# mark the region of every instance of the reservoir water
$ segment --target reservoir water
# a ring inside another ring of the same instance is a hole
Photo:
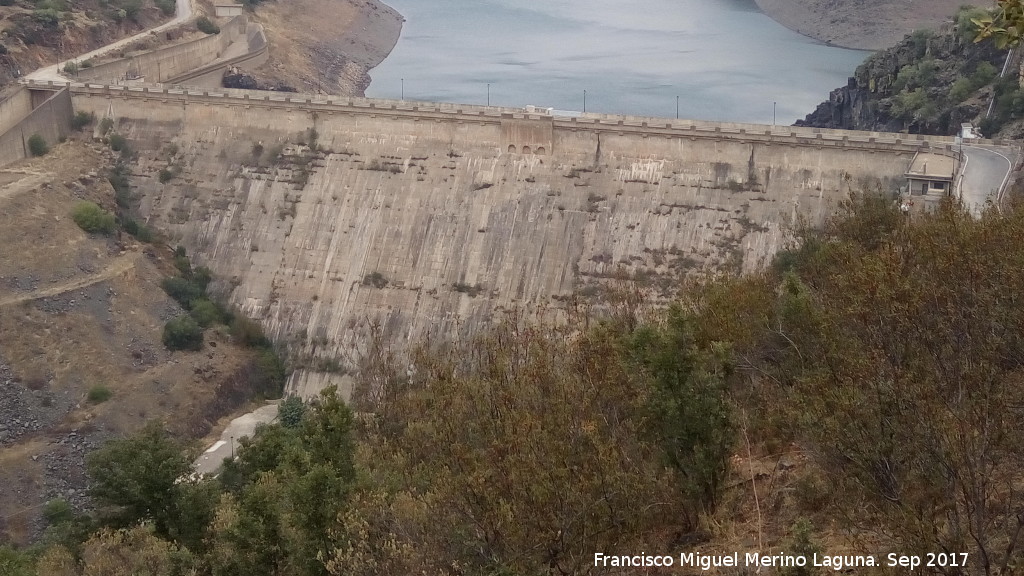
[[[372,81],[366,96],[475,104],[487,104],[488,90],[491,105],[522,107],[532,105],[575,111],[585,111],[675,118],[678,97],[679,118],[773,123],[788,124],[809,113],[835,88],[844,85],[854,69],[870,53],[822,45],[783,27],[759,11],[752,0],[384,0],[407,18],[399,42],[382,64],[370,72]]]

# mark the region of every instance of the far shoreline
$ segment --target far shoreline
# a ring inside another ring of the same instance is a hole
[[[825,0],[755,0],[756,5],[765,14],[783,26],[807,37],[831,46],[856,50],[879,51],[895,45],[906,35],[918,29],[937,29],[944,23],[952,20],[964,0],[908,0],[897,2],[893,0],[868,0],[858,6],[842,4],[838,9]],[[966,4],[980,4],[975,1]]]
[[[366,91],[372,82],[372,70],[381,64],[394,50],[400,40],[406,19],[398,10],[380,0],[369,0],[366,5],[375,12],[384,12],[384,18],[369,18],[372,13],[365,11],[360,11],[362,17],[352,29],[356,30],[363,29],[366,38],[372,39],[376,49],[372,50],[361,63],[364,69],[363,73],[364,81],[359,88],[360,95],[364,96]],[[356,31],[355,36],[362,36]]]

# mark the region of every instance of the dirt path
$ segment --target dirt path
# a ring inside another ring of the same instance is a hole
[[[960,6],[964,4],[980,4],[961,0],[862,0],[856,3],[845,0],[755,0],[762,11],[784,26],[817,40],[841,47],[869,50],[881,50],[892,46],[906,35],[917,29],[935,28],[947,21],[951,21]]]
[[[0,185],[0,201],[14,198],[19,195],[30,191],[36,189],[44,183],[53,179],[53,175],[49,173],[44,173],[24,171],[12,171],[4,170],[0,172],[0,182],[7,180],[12,176],[16,178],[15,180],[6,182]]]
[[[24,294],[0,297],[0,307],[4,307],[30,301],[59,295],[71,291],[81,289],[94,284],[112,279],[134,268],[138,257],[138,253],[132,253],[115,259],[103,271],[83,277],[76,278]]]
[[[176,16],[171,20],[163,24],[109,44],[84,54],[79,55],[69,60],[59,62],[50,66],[39,69],[24,77],[28,80],[44,82],[50,81],[57,82],[66,82],[69,80],[62,75],[61,71],[67,62],[78,60],[79,61],[98,58],[114,50],[130,44],[141,38],[147,37],[177,26],[191,19],[193,12],[192,0],[176,0]]]

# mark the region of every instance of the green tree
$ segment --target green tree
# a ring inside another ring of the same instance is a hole
[[[997,7],[994,13],[971,19],[973,23],[979,30],[974,42],[979,42],[991,38],[1001,50],[1018,45],[1024,32],[1024,0],[997,0]]]
[[[212,532],[212,568],[214,574],[233,574],[271,573],[313,575],[326,573],[320,558],[329,551],[329,530],[344,507],[356,475],[352,457],[352,414],[330,387],[309,408],[299,427],[288,428],[278,425],[261,427],[253,440],[243,439],[235,461],[226,462],[221,477],[221,484],[230,491],[219,508]]]
[[[297,428],[301,425],[306,409],[305,404],[299,396],[290,395],[279,404],[278,417],[281,425],[286,428]]]
[[[182,446],[165,432],[161,423],[152,420],[139,432],[126,438],[111,440],[87,457],[87,471],[90,478],[90,495],[100,505],[103,518],[113,526],[127,526],[143,520],[153,522],[156,534],[168,538],[175,523],[174,513],[179,481],[191,471],[190,460],[183,451]]]
[[[358,512],[345,514],[333,533],[335,548],[328,565],[333,574],[372,574],[375,561],[404,573],[538,574],[545,573],[577,574],[593,568],[593,550],[633,549],[634,545],[656,546],[655,526],[669,531],[692,528],[680,525],[677,474],[664,465],[659,444],[650,438],[644,422],[650,390],[647,379],[634,375],[625,361],[619,328],[605,325],[581,334],[579,324],[565,329],[545,324],[522,325],[512,318],[468,341],[424,347],[414,355],[412,377],[376,378],[395,371],[377,369],[373,387],[362,386],[364,409],[379,414],[365,453],[374,454],[368,474],[381,480],[384,490],[361,492]],[[389,549],[374,551],[375,542],[388,542]]]
[[[695,342],[690,317],[678,307],[673,307],[665,315],[661,325],[640,327],[631,337],[630,344],[636,368],[650,379],[651,392],[647,406],[650,413],[649,423],[664,452],[667,462],[681,475],[683,491],[693,510],[714,509],[726,474],[727,462],[732,446],[732,416],[726,392],[727,363],[724,349],[701,354]]]
[[[934,546],[971,552],[971,573],[1004,574],[1021,556],[1017,534],[1024,526],[1024,517],[1006,506],[1004,498],[1019,481],[1024,458],[1024,434],[1015,423],[1024,420],[1024,392],[1019,385],[1024,369],[1024,313],[1016,295],[1024,288],[1024,251],[1014,239],[1024,232],[1024,214],[1018,206],[1001,214],[992,209],[979,220],[949,203],[933,214],[868,235],[883,241],[857,242],[849,222],[827,226],[818,245],[825,246],[801,272],[781,278],[774,314],[764,334],[785,342],[755,368],[768,376],[761,386],[776,382],[774,409],[784,406],[802,441],[811,446],[843,499],[837,503],[853,518],[866,508],[878,510],[861,528],[891,530],[906,549],[923,551]]]

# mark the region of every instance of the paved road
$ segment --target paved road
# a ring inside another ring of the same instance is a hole
[[[194,461],[193,466],[196,472],[202,475],[207,475],[216,473],[225,458],[231,458],[241,437],[246,436],[252,437],[258,424],[273,422],[277,417],[278,407],[276,403],[271,403],[256,410],[234,419],[223,432],[220,439],[210,447]]]
[[[66,62],[73,60],[78,62],[92,58],[97,58],[106,54],[111,51],[121,48],[141,38],[149,36],[177,26],[190,19],[193,13],[192,0],[176,0],[176,16],[168,22],[126,38],[107,45],[69,60],[62,61],[50,66],[38,69],[24,77],[29,80],[42,81],[67,82],[68,78],[62,76],[60,72],[63,68]]]
[[[1017,151],[1008,147],[966,145],[962,147],[964,155],[963,178],[959,193],[964,204],[973,214],[978,215],[985,207],[989,201],[996,202],[999,194],[1008,180],[1014,162],[1017,156]]]

